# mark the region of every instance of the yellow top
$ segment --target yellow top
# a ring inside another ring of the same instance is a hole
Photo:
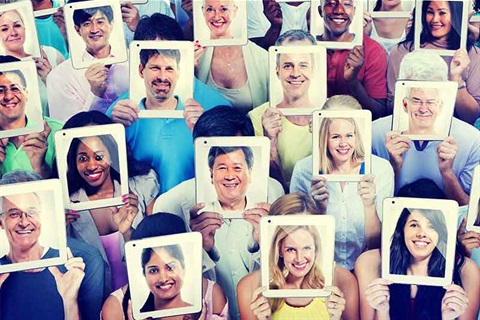
[[[271,320],[328,320],[330,319],[326,305],[326,298],[314,298],[309,304],[303,307],[297,307],[291,306],[284,302],[279,309],[271,316]]]
[[[299,126],[292,123],[284,115],[281,119],[282,129],[278,137],[277,147],[282,166],[283,176],[289,186],[294,166],[297,161],[309,156],[312,152],[312,135],[309,130],[309,126]],[[264,113],[269,107],[269,101],[251,110],[249,114],[253,124],[256,136],[263,136],[262,117]]]

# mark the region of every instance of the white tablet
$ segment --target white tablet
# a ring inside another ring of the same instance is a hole
[[[414,140],[442,140],[448,137],[453,116],[457,91],[458,82],[450,81],[444,82],[434,81],[430,82],[422,81],[396,81],[395,94],[393,121],[393,131],[400,131],[402,135]]]
[[[270,153],[270,140],[265,137],[216,137],[206,138],[200,137],[195,140],[195,166],[196,188],[196,203],[204,202],[206,207],[201,211],[219,212],[225,218],[243,218],[242,214],[247,209],[254,208],[256,203],[267,202]]]
[[[98,125],[60,130],[55,133],[55,146],[57,154],[57,164],[59,177],[62,184],[64,204],[67,209],[80,210],[122,205],[122,195],[129,194],[125,136],[123,124],[109,124],[107,125]],[[104,188],[113,186],[114,193],[112,197],[90,200],[90,196],[94,195]]]
[[[122,17],[120,5],[120,1],[116,0],[98,0],[94,1],[85,1],[68,4],[64,6],[64,16],[68,39],[71,60],[74,68],[79,69],[87,68],[93,64],[98,63],[109,65],[127,61],[127,49],[124,34]]]
[[[411,17],[412,11],[415,6],[415,0],[404,0],[398,1],[398,5],[388,6],[389,3],[386,2],[386,6],[382,7],[382,0],[367,0],[368,3],[366,9],[370,14],[372,18],[382,18],[395,19],[403,18],[407,19]]]
[[[34,16],[37,17],[42,17],[51,15],[57,12],[59,8],[64,6],[65,4],[65,0],[58,0],[54,1],[56,2],[54,5],[52,0],[52,8],[37,10],[34,11]]]
[[[480,164],[475,167],[473,176],[473,180],[471,186],[469,205],[468,213],[467,218],[467,230],[472,230],[480,233]]]
[[[134,319],[161,318],[179,315],[197,313],[201,311],[203,298],[202,285],[202,235],[197,232],[186,233],[148,238],[130,241],[125,244],[125,250],[133,313]],[[166,306],[161,308],[155,308],[155,300],[165,302]]]
[[[285,216],[263,216],[260,223],[261,251],[261,278],[262,286],[268,288],[263,294],[265,297],[274,298],[299,297],[312,297],[327,296],[331,293],[322,289],[326,286],[331,286],[333,282],[334,260],[335,220],[333,216],[323,215],[308,215],[297,214]],[[307,288],[305,277],[310,278],[310,285],[317,284],[318,288]],[[302,283],[299,288],[293,283],[298,281]]]
[[[383,212],[389,213],[383,215],[382,228],[382,278],[398,283],[422,285],[444,286],[452,283],[457,230],[458,205],[456,201],[448,200],[412,198],[386,198],[383,203]],[[428,260],[429,267],[434,264],[439,267],[429,269],[427,274],[416,274],[411,270]]]
[[[327,110],[315,110],[312,115],[313,128],[312,133],[312,139],[313,175],[323,175],[328,181],[360,181],[363,175],[371,173],[371,134],[372,130],[371,117],[371,112],[367,110],[337,111]]]
[[[458,49],[466,49],[468,24],[468,14],[470,10],[468,8],[468,0],[452,0],[446,1],[434,0],[430,1],[422,0],[416,0],[415,20],[414,50],[433,50],[440,55],[445,56],[453,56]],[[428,49],[422,48],[421,44],[425,42],[424,38],[431,36],[439,39],[446,36],[450,38],[454,37],[458,39],[458,46],[451,49]],[[435,24],[431,22],[435,17],[433,13],[438,14],[442,12],[449,12],[450,16],[450,24],[446,23],[439,26],[431,26]],[[422,21],[425,16],[425,29]]]
[[[194,63],[194,53],[192,41],[132,41],[130,45],[130,99],[137,104],[142,106],[139,115],[140,118],[183,118],[183,110],[144,110],[151,101],[160,101],[175,97],[179,103],[185,104],[186,100],[193,97]]]
[[[67,259],[65,215],[62,199],[60,182],[56,179],[26,182],[0,186],[0,273],[42,268],[50,266],[64,264]],[[20,262],[15,261],[15,252],[25,252],[29,250],[38,250],[42,257],[38,259]]]

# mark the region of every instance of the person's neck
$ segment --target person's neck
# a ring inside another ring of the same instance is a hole
[[[413,258],[412,258],[410,265],[407,270],[407,275],[422,276],[427,276],[428,274],[428,269],[429,257],[421,260],[413,260]]]
[[[223,210],[228,211],[244,210],[246,206],[246,197],[242,197],[242,198],[238,200],[230,201],[229,203],[223,202],[219,200],[221,206]]]
[[[161,310],[175,308],[184,307],[189,305],[183,301],[181,295],[182,294],[177,295],[171,299],[158,299],[158,298],[154,296],[154,304],[155,310]]]
[[[37,241],[33,246],[24,251],[20,249],[16,249],[14,245],[10,244],[10,248],[12,249],[10,251],[7,255],[8,259],[13,263],[32,261],[40,260],[42,257],[44,249],[43,245],[42,247]]]
[[[381,11],[403,11],[402,5],[400,0],[396,5],[391,5],[385,4],[382,0],[382,4],[380,10]]]
[[[52,8],[53,6],[53,2],[50,0],[31,0],[34,12],[35,11],[42,10]]]
[[[108,58],[110,55],[111,51],[111,47],[112,46],[108,45],[95,52],[92,51],[87,49],[87,52],[91,55],[96,59],[101,59]]]
[[[18,59],[22,59],[30,55],[24,51],[23,45],[22,47],[17,50],[13,51],[14,50],[6,50],[5,54],[8,55],[12,56]]]
[[[276,106],[279,108],[314,108],[314,106],[311,102],[309,98],[308,94],[306,94],[302,96],[297,98],[298,97],[290,97],[286,95],[284,95],[284,99]]]
[[[338,174],[358,174],[359,172],[358,168],[359,164],[350,159],[350,160],[339,163],[335,163],[333,171]]]
[[[149,100],[148,96],[145,101],[145,108],[148,110],[176,110],[178,103],[177,99],[173,96],[172,97],[164,101],[159,101],[153,98]]]
[[[215,47],[213,53],[214,56],[225,60],[233,60],[238,57],[236,56],[242,54],[242,47],[240,46],[225,46],[221,47]]]
[[[89,199],[92,200],[111,198],[115,195],[114,194],[115,190],[113,181],[111,177],[107,179],[106,179],[103,184],[97,187],[92,187],[88,185],[86,186],[85,191]]]
[[[354,38],[354,35],[351,33],[347,31],[340,35],[335,35],[331,33],[328,29],[325,29],[325,31],[321,38],[322,41],[341,42],[352,42]]]

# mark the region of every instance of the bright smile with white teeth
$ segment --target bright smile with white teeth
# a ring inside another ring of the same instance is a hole
[[[175,283],[173,282],[166,282],[168,283],[160,284],[156,285],[156,288],[162,290],[162,291],[166,291],[170,289],[174,286]]]
[[[430,244],[430,242],[422,240],[414,240],[412,241],[417,248],[424,248]]]
[[[306,262],[302,262],[304,263],[292,263],[292,266],[296,269],[300,271],[304,270],[306,267],[308,263]]]
[[[16,233],[22,235],[31,234],[34,230],[32,229],[30,230],[20,230],[16,231]]]
[[[238,186],[240,184],[238,183],[223,183],[223,186],[227,188],[234,188]]]
[[[351,148],[348,148],[344,149],[336,149],[337,152],[341,155],[347,155],[349,153],[350,149]]]
[[[286,82],[292,85],[297,86],[301,85],[306,81],[302,80],[304,81],[296,80],[289,80]]]
[[[217,28],[224,27],[222,26],[226,23],[224,22],[211,22],[211,25]]]
[[[88,173],[89,172],[85,173],[86,178],[92,181],[96,181],[97,180],[101,177],[102,173],[103,172],[94,172]]]

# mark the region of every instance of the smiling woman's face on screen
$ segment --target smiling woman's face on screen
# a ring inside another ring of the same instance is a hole
[[[2,44],[5,49],[6,53],[23,51],[23,47],[25,42],[25,36],[26,32],[24,23],[19,13],[15,10],[12,10],[0,13],[0,32]]]
[[[283,259],[285,267],[288,271],[287,282],[292,283],[298,279],[302,279],[311,269],[315,263],[316,250],[314,238],[307,229],[298,229],[286,237],[282,242],[280,255]]]
[[[425,13],[425,17],[429,33],[435,38],[441,40],[445,40],[447,39],[452,28],[452,14],[451,16],[450,6],[448,1],[430,1]]]
[[[231,38],[230,26],[235,18],[238,9],[232,0],[205,0],[203,7],[203,12],[206,24],[210,31],[211,39]]]
[[[110,169],[111,157],[109,152],[102,140],[99,137],[93,136],[92,137],[82,138],[77,150],[76,157],[76,162],[78,173],[84,180],[87,183],[92,187],[100,187],[110,176]]]
[[[439,234],[432,226],[430,221],[422,214],[418,210],[413,210],[407,219],[404,229],[405,244],[413,259],[419,261],[426,259],[429,259],[439,240]]]

